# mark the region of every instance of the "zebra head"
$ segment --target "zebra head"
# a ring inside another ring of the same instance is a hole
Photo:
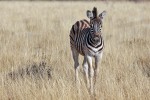
[[[87,16],[90,20],[90,32],[92,36],[95,40],[99,40],[101,34],[102,24],[103,19],[106,14],[106,11],[104,11],[98,15],[97,14],[97,8],[95,7],[94,6],[93,11],[87,10]]]

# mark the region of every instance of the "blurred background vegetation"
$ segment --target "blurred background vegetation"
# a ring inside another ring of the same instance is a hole
[[[1,1],[132,1],[137,2],[150,1],[150,0],[0,0]]]

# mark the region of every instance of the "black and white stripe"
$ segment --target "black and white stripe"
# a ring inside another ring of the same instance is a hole
[[[90,25],[88,21],[86,20],[80,20],[82,21],[77,21],[72,27],[70,33],[70,40],[71,48],[75,48],[81,55],[85,55],[85,50],[86,52],[85,48],[86,49],[88,50],[90,54],[94,54],[95,52],[95,54],[99,53],[103,50],[104,44],[104,43],[103,39],[101,35],[100,36],[98,41],[95,41],[93,37],[91,36],[94,34],[93,27],[90,27]],[[99,30],[101,30],[100,27]]]
[[[90,18],[90,22],[84,19],[84,20],[77,21],[72,27],[70,31],[70,42],[73,58],[74,61],[75,75],[76,82],[79,82],[78,77],[78,72],[79,62],[79,58],[78,60],[79,54],[80,54],[84,56],[83,66],[85,74],[87,85],[87,86],[90,90],[91,93],[93,93],[93,89],[95,82],[96,84],[96,78],[98,71],[98,63],[101,59],[102,57],[102,53],[104,46],[104,40],[103,40],[101,31],[102,25],[102,21],[104,16],[106,12],[104,10],[98,17],[97,14],[97,7],[96,9],[94,6],[93,11],[87,11],[87,17]],[[92,57],[96,58],[95,59],[95,66],[93,69],[92,62]],[[94,77],[94,85],[93,83],[93,75]]]

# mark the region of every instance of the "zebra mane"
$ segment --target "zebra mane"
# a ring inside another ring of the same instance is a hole
[[[93,14],[93,18],[97,18],[97,9],[98,8],[94,7],[92,12]]]

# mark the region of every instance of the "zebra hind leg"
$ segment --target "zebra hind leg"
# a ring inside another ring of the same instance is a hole
[[[74,62],[75,74],[75,81],[78,88],[79,84],[79,80],[78,76],[79,64],[78,57],[79,59],[79,54],[75,48],[72,48],[72,53]]]

